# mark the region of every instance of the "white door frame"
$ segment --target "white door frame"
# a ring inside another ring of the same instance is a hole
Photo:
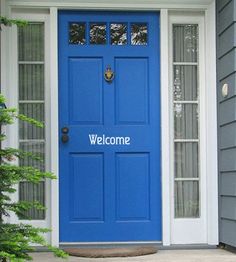
[[[48,60],[48,74],[50,90],[48,96],[49,101],[48,116],[50,120],[50,125],[48,129],[50,140],[50,169],[57,177],[59,173],[58,152],[59,152],[58,143],[58,52],[57,17],[58,9],[117,10],[141,10],[160,11],[161,56],[161,125],[162,157],[162,207],[163,245],[167,245],[174,244],[173,240],[172,219],[173,221],[171,203],[173,203],[173,198],[171,186],[171,112],[170,87],[169,82],[170,78],[169,47],[169,15],[172,10],[179,11],[187,10],[196,11],[202,11],[205,19],[203,27],[207,33],[203,44],[205,48],[205,76],[203,81],[207,84],[205,97],[206,113],[206,163],[207,185],[211,185],[211,190],[208,190],[206,196],[206,213],[207,232],[205,244],[216,245],[218,242],[218,217],[217,164],[216,91],[216,57],[215,46],[211,43],[216,43],[215,34],[215,2],[211,0],[180,0],[176,5],[176,1],[170,0],[167,4],[160,0],[152,0],[148,1],[121,0],[115,2],[111,0],[98,3],[88,3],[84,0],[76,1],[59,1],[53,0],[49,1],[43,0],[39,1],[25,0],[10,0],[6,2],[2,1],[1,7],[2,13],[9,17],[14,17],[15,10],[22,10],[22,17],[27,12],[33,15],[43,15],[48,14],[48,18],[47,22],[49,30],[49,35],[47,40],[49,45]],[[3,88],[3,92],[9,98],[13,98],[7,103],[11,106],[17,106],[17,100],[8,93],[6,87],[10,87],[12,90],[17,91],[17,85],[16,80],[9,83],[8,79],[13,78],[14,71],[9,77],[10,69],[10,64],[14,65],[16,58],[13,53],[9,59],[9,55],[14,47],[14,42],[10,45],[7,43],[14,38],[15,30],[13,29],[2,31],[1,45],[1,63],[7,66],[2,67],[1,78],[1,83]],[[59,245],[59,186],[58,179],[51,182],[50,204],[51,208],[48,224],[52,228],[51,239],[52,245]],[[9,133],[12,138],[7,145],[15,146],[19,142],[14,138],[18,129],[11,127]]]

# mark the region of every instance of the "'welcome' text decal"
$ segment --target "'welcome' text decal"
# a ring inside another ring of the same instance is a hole
[[[98,136],[97,134],[89,134],[89,138],[91,146],[92,145],[130,145],[131,140],[130,137],[126,136],[128,137],[119,136],[121,137],[110,137],[103,134],[102,136]]]

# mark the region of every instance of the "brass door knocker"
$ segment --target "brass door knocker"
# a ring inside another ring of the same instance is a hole
[[[114,77],[114,75],[115,75],[113,71],[112,71],[110,66],[107,66],[106,70],[104,74],[104,77],[107,82],[110,83],[113,81]]]

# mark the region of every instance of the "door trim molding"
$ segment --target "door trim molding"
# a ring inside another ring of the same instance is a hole
[[[171,220],[171,204],[170,185],[171,181],[170,172],[170,117],[170,109],[169,78],[169,50],[168,46],[169,40],[169,18],[167,9],[162,9],[160,15],[160,43],[161,47],[160,58],[161,74],[160,78],[161,82],[160,88],[161,88],[161,147],[161,157],[162,163],[161,161],[162,170],[161,168],[162,192],[162,224],[163,236],[162,240],[164,245],[171,245],[171,226],[170,228]]]
[[[218,160],[217,139],[218,141],[217,132],[217,95],[216,66],[216,44],[212,45],[212,43],[216,43],[216,11],[215,0],[205,12],[205,29],[207,33],[205,36],[205,48],[206,52],[205,59],[205,65],[206,73],[205,71],[206,93],[206,117],[207,131],[206,138],[207,144],[206,161],[207,165],[206,169],[207,177],[207,188],[208,188],[206,197],[207,199],[207,241],[209,245],[218,245],[219,241],[219,226],[218,215],[219,217],[218,208]]]
[[[52,230],[51,235],[51,244],[58,246],[59,242],[59,142],[58,144],[59,139],[58,135],[59,131],[59,115],[58,92],[58,9],[52,6],[50,9],[50,62],[50,73],[51,77],[50,79],[51,91],[51,113],[50,111],[51,119],[51,171],[57,176],[56,180],[51,181],[51,226]]]
[[[43,0],[38,1],[30,0],[9,0],[9,6],[15,7],[19,7],[44,8],[56,7],[62,9],[98,10],[155,10],[153,9],[159,10],[163,8],[174,9],[198,9],[200,10],[207,9],[209,4],[214,0],[179,0],[177,4],[175,0],[169,0],[168,3],[163,3],[163,0],[151,0],[147,1],[127,0],[113,1],[111,0],[97,3],[94,1],[87,2],[83,0],[74,1],[72,0],[68,1],[64,1],[50,0],[51,1]]]

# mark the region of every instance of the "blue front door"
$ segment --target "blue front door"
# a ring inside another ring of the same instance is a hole
[[[156,241],[161,240],[161,197],[160,174],[160,84],[159,51],[160,47],[159,38],[159,13],[115,12],[84,12],[62,11],[59,15],[59,102],[60,174],[59,178],[60,190],[60,242],[132,241]]]

